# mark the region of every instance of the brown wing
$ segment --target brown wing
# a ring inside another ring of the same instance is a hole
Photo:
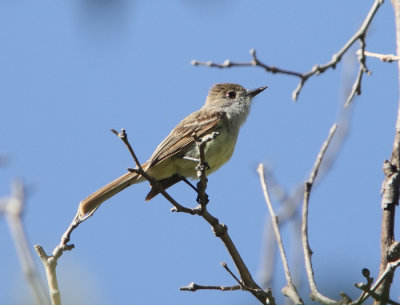
[[[222,122],[220,121],[226,117],[226,112],[214,112],[204,117],[204,111],[200,110],[193,113],[180,122],[160,144],[156,149],[147,163],[145,171],[166,159],[182,151],[194,142],[193,135],[194,132],[200,137],[205,135],[210,132],[215,130],[214,126]]]

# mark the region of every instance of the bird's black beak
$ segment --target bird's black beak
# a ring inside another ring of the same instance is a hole
[[[246,95],[251,97],[252,98],[254,97],[269,87],[266,86],[265,86],[252,90],[248,90],[246,94]]]

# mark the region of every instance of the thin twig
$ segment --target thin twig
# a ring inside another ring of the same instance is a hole
[[[398,61],[400,58],[400,57],[393,54],[384,54],[372,52],[366,51],[364,49],[364,55],[368,57],[371,57],[380,59],[381,61],[390,63],[394,61]],[[356,53],[357,53],[358,56],[362,51],[360,48]]]
[[[370,75],[370,71],[367,69],[366,64],[366,58],[364,53],[365,49],[365,33],[364,35],[360,37],[361,52],[358,55],[359,66],[359,70],[357,74],[355,82],[353,84],[352,88],[344,106],[344,107],[348,107],[356,95],[360,95],[361,93],[361,84],[364,73],[368,73],[366,74]]]
[[[121,132],[117,132],[114,128],[110,130],[121,139],[126,146],[132,157],[136,165],[136,168],[128,168],[127,170],[131,172],[137,173],[139,175],[143,176],[146,180],[150,182],[150,184],[164,196],[174,207],[172,211],[189,213],[193,215],[199,212],[194,209],[187,208],[181,205],[177,202],[167,193],[158,180],[152,177],[147,173],[143,170],[142,166],[135,153],[128,139],[128,136],[125,129],[121,129]]]
[[[142,168],[141,164],[138,159],[133,149],[128,140],[128,137],[126,132],[125,129],[121,129],[121,132],[117,132],[115,129],[111,129],[111,131],[121,139],[127,147],[135,163],[138,168]]]
[[[379,295],[375,292],[365,287],[363,283],[359,283],[354,286],[364,291],[366,295],[370,295],[371,296],[377,301],[381,301],[394,305],[400,305],[400,303],[394,301],[390,299],[388,299]]]
[[[187,291],[194,292],[198,290],[212,290],[229,291],[240,290],[242,289],[240,285],[228,286],[220,286],[200,285],[196,284],[193,282],[189,284],[189,285],[181,287],[180,288],[181,291]]]
[[[369,290],[353,304],[362,304],[370,295],[374,297],[373,293],[377,290],[384,280],[393,273],[396,268],[400,266],[400,259],[398,260],[393,262],[389,262],[384,270],[374,284],[369,288],[368,285],[362,284],[356,284],[356,287],[364,290],[364,292],[367,288]],[[377,293],[376,295],[378,295],[382,301],[386,302],[387,300],[387,303],[390,299],[385,296],[380,295],[382,294]]]
[[[365,48],[365,36],[370,25],[377,11],[384,1],[382,0],[375,0],[363,23],[359,29],[344,45],[337,53],[333,55],[330,61],[321,65],[314,65],[310,71],[306,73],[302,73],[279,68],[265,64],[258,59],[254,49],[249,50],[253,60],[249,62],[233,62],[228,59],[222,64],[215,63],[211,61],[205,62],[194,60],[190,63],[193,65],[222,68],[239,67],[245,67],[256,66],[261,68],[270,73],[278,73],[293,76],[300,78],[300,82],[292,94],[293,101],[296,101],[302,89],[306,82],[311,76],[318,75],[329,69],[335,69],[337,64],[340,62],[343,56],[357,40],[361,40],[362,48]],[[367,71],[365,69],[365,56],[364,53],[361,55],[362,59],[360,62],[361,67],[359,73],[353,86],[354,89],[348,99],[348,103],[346,105],[350,104],[355,95],[361,93],[361,86],[362,74]]]
[[[187,213],[192,215],[197,214],[199,213],[197,209],[193,209],[185,207],[178,203],[173,197],[168,194],[162,186],[159,181],[147,174],[143,169],[139,168],[132,169],[134,168],[128,168],[128,171],[134,172],[142,176],[148,181],[149,181],[152,186],[153,187],[158,191],[175,207],[170,210],[173,212],[180,212]]]
[[[47,255],[45,251],[41,245],[35,245],[34,247],[44,265],[46,273],[50,295],[51,303],[53,305],[61,305],[61,298],[58,283],[56,271],[58,260],[62,255],[65,251],[69,251],[73,249],[75,245],[69,243],[72,232],[83,222],[92,216],[97,209],[96,208],[86,215],[82,217],[79,216],[79,212],[77,213],[69,226],[62,236],[59,244],[55,248],[52,253],[52,255]]]
[[[223,62],[225,63],[220,64],[209,61],[207,62],[201,62],[196,60],[192,60],[191,64],[195,66],[203,66],[221,68],[219,69],[234,67],[243,67],[256,66],[260,67],[264,69],[268,72],[275,74],[275,73],[284,74],[301,78],[303,77],[303,73],[283,69],[268,65],[262,62],[257,58],[255,49],[251,49],[249,54],[253,57],[251,62],[233,62],[228,59]]]
[[[287,285],[281,291],[295,303],[293,304],[304,304],[298,293],[291,276],[281,236],[278,225],[278,219],[274,212],[272,204],[269,195],[267,185],[265,179],[264,167],[263,164],[260,164],[257,170],[259,174],[262,187],[266,203],[270,213],[272,225],[274,230],[280,253],[284,269]]]
[[[370,276],[370,272],[367,268],[363,268],[362,271],[362,275],[366,278],[367,282],[365,283],[354,284],[356,285],[357,288],[358,286],[359,285],[363,285],[364,288],[370,289],[373,283],[374,280],[375,279]],[[360,305],[364,301],[364,297],[365,297],[367,293],[364,290],[356,301],[355,299],[350,305]]]
[[[302,238],[303,248],[305,259],[305,266],[311,292],[310,297],[313,300],[320,302],[324,304],[335,304],[337,301],[331,299],[324,296],[318,291],[314,278],[314,274],[311,260],[312,252],[310,248],[308,234],[308,209],[310,196],[312,187],[314,182],[316,178],[324,156],[327,149],[337,128],[337,124],[334,124],[331,128],[327,140],[323,144],[315,162],[314,166],[309,178],[305,183],[305,187],[303,203],[302,224]]]
[[[222,262],[221,265],[235,280],[238,284],[239,285],[243,288],[243,284],[230,269],[227,264],[226,262]]]

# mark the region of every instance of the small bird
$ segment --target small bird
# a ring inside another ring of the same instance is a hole
[[[236,143],[240,128],[247,118],[253,98],[268,87],[264,86],[253,90],[248,90],[237,84],[223,83],[213,85],[210,90],[202,108],[188,116],[180,122],[158,146],[148,161],[142,165],[143,170],[152,177],[158,180],[165,189],[186,178],[197,178],[196,166],[199,160],[199,152],[193,134],[200,138],[217,132],[216,137],[206,143],[204,148],[205,158],[208,165],[206,173],[210,174],[218,169],[230,159],[233,153]],[[79,211],[80,216],[86,215],[95,209],[103,202],[131,185],[145,181],[145,177],[133,172],[128,172],[98,190],[80,202]],[[147,202],[160,192],[152,188],[146,198]]]

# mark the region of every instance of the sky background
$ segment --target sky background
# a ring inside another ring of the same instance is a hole
[[[26,183],[28,196],[24,220],[30,244],[40,244],[50,254],[75,214],[79,202],[93,191],[124,173],[133,163],[124,144],[108,130],[125,128],[140,160],[146,161],[157,145],[182,118],[201,107],[209,89],[214,83],[233,82],[251,89],[266,85],[270,87],[255,99],[249,118],[243,127],[232,160],[209,178],[210,212],[228,226],[230,234],[256,281],[261,282],[266,221],[269,217],[256,171],[257,165],[262,162],[272,169],[274,178],[288,193],[302,184],[309,174],[317,154],[332,124],[347,116],[349,129],[332,168],[313,191],[310,203],[309,230],[316,281],[322,293],[338,300],[341,290],[353,297],[360,295],[353,284],[362,281],[361,269],[367,267],[375,278],[379,268],[380,205],[380,187],[384,177],[381,169],[384,160],[391,157],[398,96],[397,66],[368,58],[367,64],[373,75],[363,77],[362,95],[346,111],[341,107],[358,68],[354,47],[336,68],[309,80],[295,103],[290,99],[299,79],[290,76],[269,74],[257,67],[222,69],[191,66],[191,60],[222,62],[227,58],[239,62],[250,62],[249,50],[255,47],[260,60],[271,65],[300,72],[308,72],[314,64],[327,62],[360,27],[373,2],[360,0],[314,1],[221,0],[217,1],[174,0],[168,1],[118,0],[16,1],[2,0],[0,4],[0,87],[1,114],[0,127],[0,153],[8,160],[0,169],[0,197],[9,196],[11,182],[18,177]],[[143,201],[149,186],[145,183],[130,188],[103,204],[93,217],[72,233],[75,249],[61,256],[57,270],[63,304],[258,304],[254,296],[244,292],[180,292],[178,288],[193,282],[211,285],[234,285],[234,281],[220,265],[223,260],[235,271],[226,249],[200,217],[170,213],[171,205],[159,195],[148,204]],[[4,217],[0,217],[0,304],[33,304]],[[395,54],[394,18],[390,1],[386,1],[374,19],[367,37],[367,51]],[[176,185],[169,192],[181,203],[195,207],[195,194],[184,185]],[[278,257],[273,286],[274,297],[282,304],[283,271]],[[282,227],[283,238],[290,258],[295,252],[296,237],[290,224]],[[302,297],[308,301],[307,283],[303,281]],[[38,269],[45,280],[42,264],[34,253]],[[398,299],[400,290],[396,283],[391,297]],[[346,125],[339,123],[338,138]],[[333,140],[332,149],[337,149],[339,141]],[[280,205],[274,196],[275,208]]]

